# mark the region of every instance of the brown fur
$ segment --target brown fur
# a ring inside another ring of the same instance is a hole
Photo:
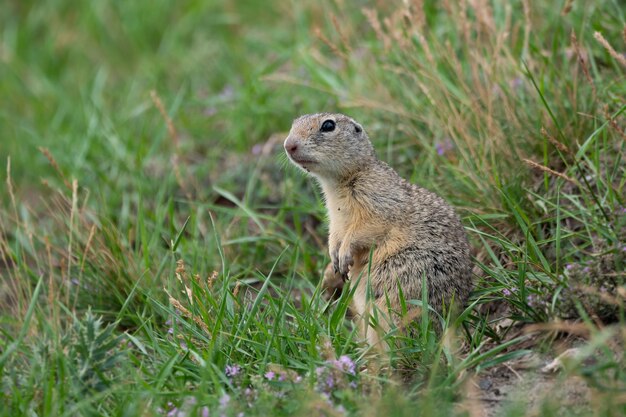
[[[469,247],[464,229],[453,209],[440,197],[434,193],[404,180],[387,164],[377,159],[372,145],[362,127],[352,119],[342,114],[321,113],[302,116],[295,120],[284,146],[293,163],[316,177],[324,192],[329,219],[329,250],[332,262],[324,273],[323,287],[332,294],[340,292],[346,279],[356,286],[352,307],[354,315],[363,319],[363,330],[369,342],[375,344],[379,342],[378,335],[368,325],[373,306],[379,310],[379,331],[386,331],[391,323],[400,324],[401,318],[396,314],[400,309],[399,285],[406,300],[422,298],[422,276],[427,280],[428,303],[437,311],[441,313],[445,305],[465,303],[472,288]],[[333,131],[321,132],[321,127],[325,120],[332,120],[336,126]]]

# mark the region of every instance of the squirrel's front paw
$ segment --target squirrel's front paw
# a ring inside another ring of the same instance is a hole
[[[339,257],[339,249],[340,245],[337,245],[334,249],[330,251],[331,262],[333,266],[333,269],[335,274],[339,273],[340,266]]]
[[[332,264],[328,264],[327,268],[325,269],[323,279],[321,284],[323,297],[327,300],[336,300],[340,298],[344,285],[344,279],[336,272]]]
[[[350,267],[354,265],[352,254],[348,251],[339,254],[339,269],[338,271],[341,275],[345,282],[348,278],[348,274]]]

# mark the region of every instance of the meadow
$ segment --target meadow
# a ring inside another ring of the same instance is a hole
[[[620,0],[542,2],[485,0],[441,1],[254,1],[180,0],[73,2],[69,0],[5,0],[0,8],[0,282],[0,416],[285,416],[289,415],[352,416],[626,416],[626,317],[624,313],[626,246],[626,9]],[[362,122],[381,158],[410,180],[437,192],[458,209],[473,247],[475,291],[459,317],[442,317],[444,334],[437,333],[428,319],[415,323],[415,338],[393,328],[384,338],[389,350],[382,354],[367,347],[348,315],[349,293],[330,303],[320,295],[319,280],[328,261],[326,216],[320,188],[286,161],[282,143],[295,116],[322,111],[341,111]]]

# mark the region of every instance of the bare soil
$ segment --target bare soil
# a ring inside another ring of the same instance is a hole
[[[487,371],[477,379],[477,387],[479,410],[477,414],[487,417],[503,416],[508,415],[507,411],[522,405],[525,411],[523,415],[537,415],[540,409],[545,406],[558,410],[557,415],[587,416],[593,414],[590,408],[591,390],[586,382],[580,377],[563,378],[560,374],[540,372],[536,369],[515,369],[510,366],[500,366]]]

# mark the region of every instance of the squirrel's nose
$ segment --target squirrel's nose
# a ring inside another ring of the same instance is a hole
[[[287,138],[287,139],[284,144],[285,150],[290,154],[292,154],[296,152],[298,148],[298,143],[290,138]]]

